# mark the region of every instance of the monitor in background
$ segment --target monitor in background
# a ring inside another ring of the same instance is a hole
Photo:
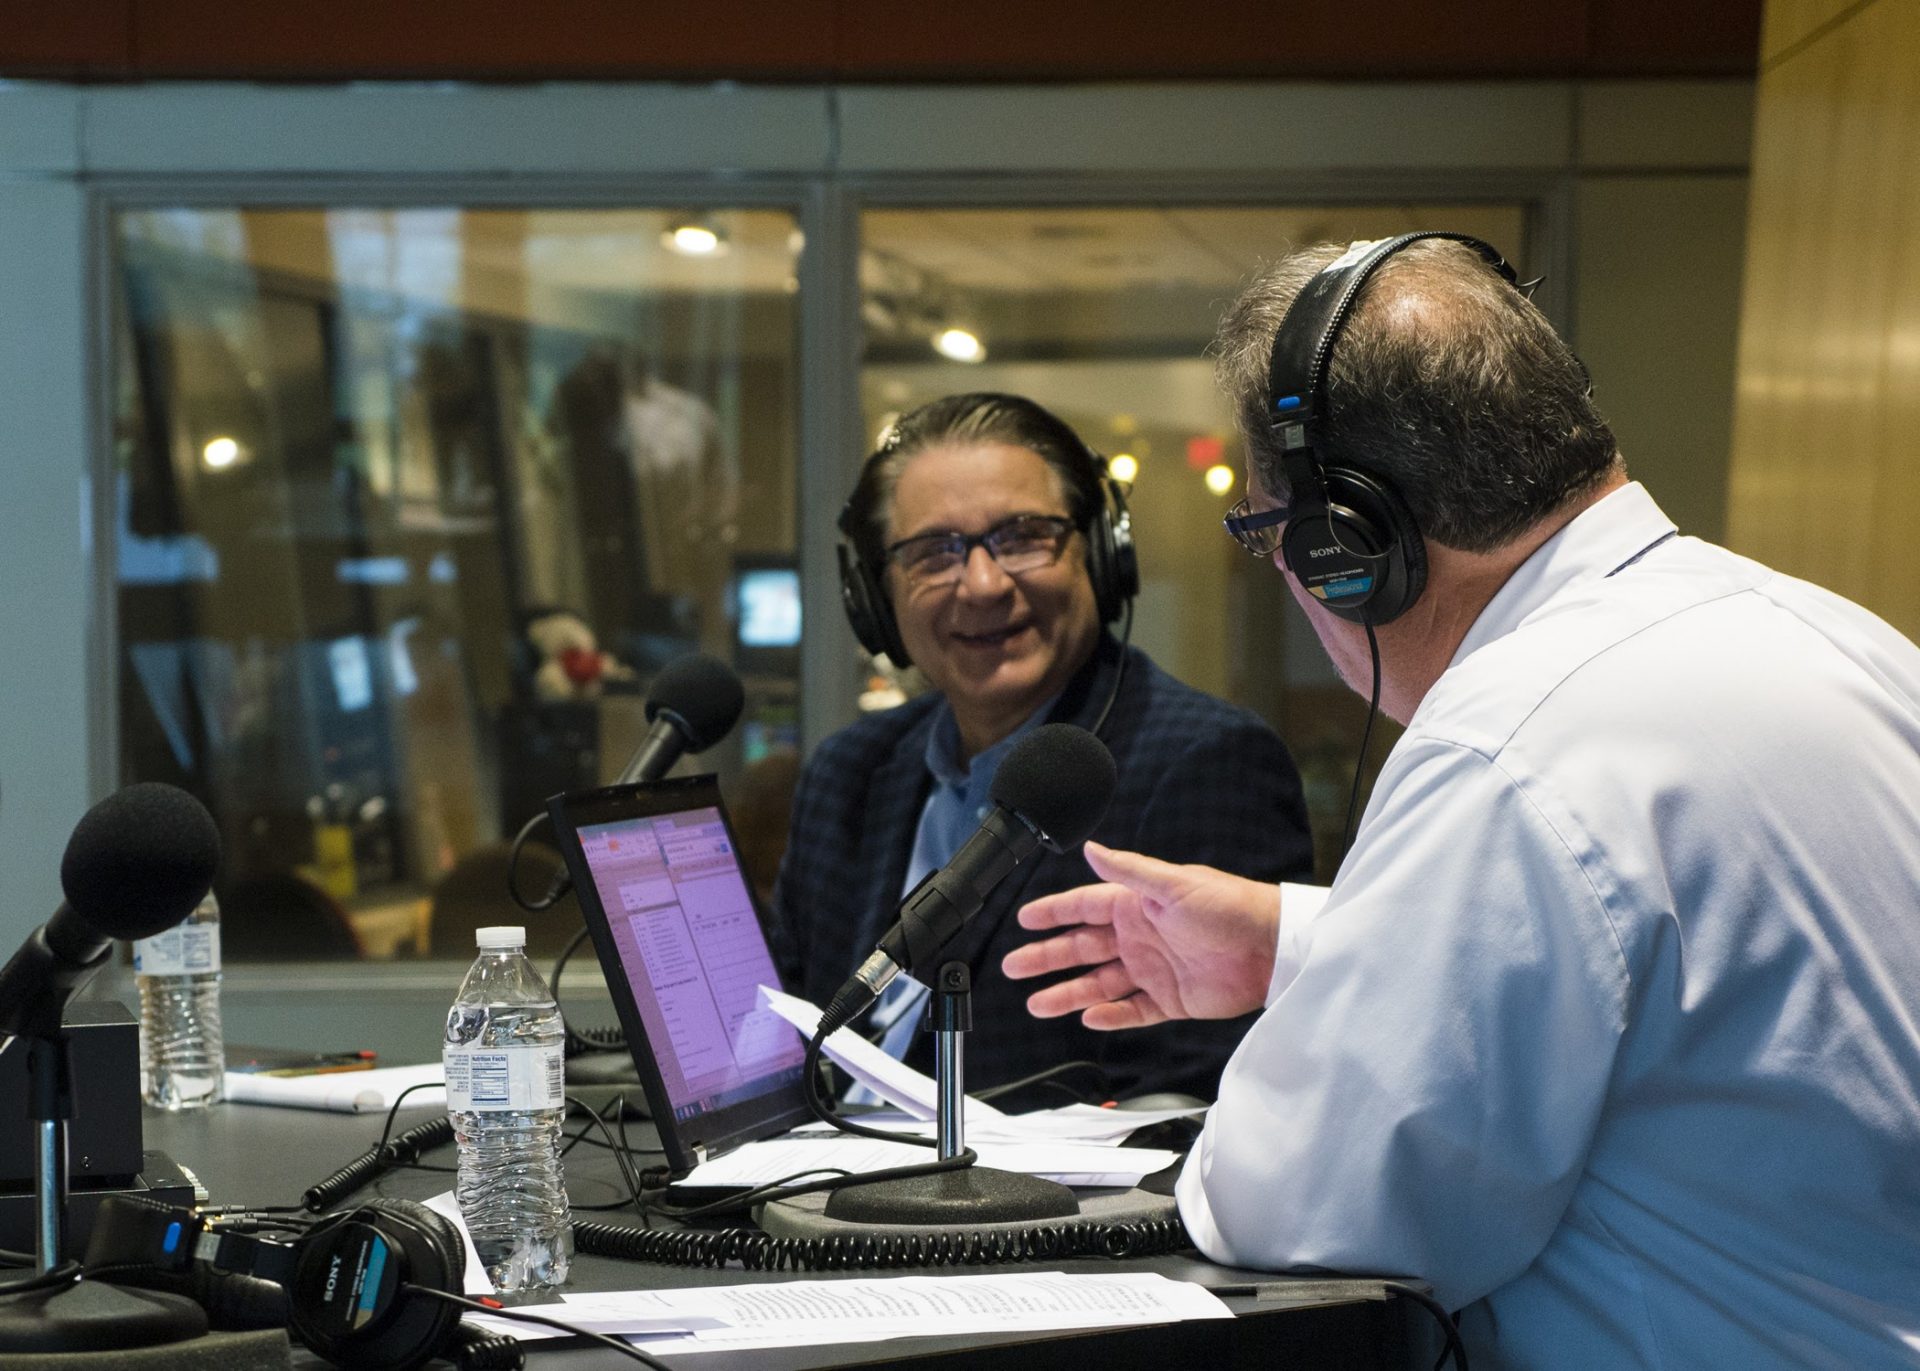
[[[791,675],[797,668],[802,625],[800,578],[794,558],[767,554],[736,554],[729,596],[734,620],[736,660],[742,674]]]
[[[707,1156],[784,1131],[808,1117],[802,1084],[805,1045],[796,1029],[758,1003],[757,987],[780,985],[714,776],[702,775],[558,796],[549,802],[557,836],[673,1173],[682,1174]]]

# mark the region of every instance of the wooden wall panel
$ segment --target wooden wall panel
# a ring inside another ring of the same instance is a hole
[[[722,4],[688,4],[673,0],[458,0],[332,0],[325,4],[245,4],[230,0],[134,0],[133,44],[141,75],[152,77],[248,76],[296,78],[410,76],[491,78],[712,76],[822,78],[833,69],[835,0],[728,0]]]
[[[1730,71],[1740,63],[1750,73],[1760,39],[1761,14],[1759,5],[1716,3],[1671,3],[1667,0],[1603,0],[1590,6],[1587,45],[1589,63],[1582,75],[1682,75],[1709,74],[1712,63],[1727,63],[1719,71]]]
[[[1729,503],[1729,542],[1781,569],[1830,586],[1920,637],[1920,335],[1920,252],[1914,230],[1920,205],[1913,169],[1920,164],[1920,7],[1903,0],[1872,0],[1765,68],[1759,84]]]
[[[86,79],[127,76],[134,71],[131,41],[134,0],[88,0],[84,3],[57,4],[39,0],[0,0],[0,70],[15,76],[62,76]]]
[[[1863,0],[1770,0],[1765,7],[1759,51],[1762,64],[1776,61],[1791,47],[1805,41],[1821,28],[1860,6]]]
[[[1183,73],[1239,77],[1341,76],[1365,74],[1491,76],[1523,71],[1541,75],[1570,74],[1581,65],[1586,37],[1585,5],[1543,5],[1531,0],[1466,0],[1451,10],[1445,23],[1415,22],[1412,5],[1275,4],[1272,0],[1214,0],[1200,11],[1174,5],[1117,7],[1108,0],[1054,0],[923,7],[905,24],[897,0],[841,0],[846,19],[843,30],[844,70],[925,79],[947,75],[1105,77]]]
[[[1756,58],[1761,0],[1459,0],[1439,10],[1428,0],[1216,0],[1203,7],[1172,3],[1116,5],[1109,0],[952,0],[944,4],[902,5],[896,0],[734,0],[713,6],[641,0],[354,0],[268,5],[233,0],[0,0],[0,73],[89,79],[220,78],[320,80],[393,77],[496,79],[736,78],[817,81],[1052,79],[1432,78],[1751,75]]]

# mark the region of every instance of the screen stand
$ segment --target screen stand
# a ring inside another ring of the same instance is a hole
[[[975,1224],[1033,1221],[1071,1217],[1081,1212],[1075,1195],[1064,1185],[1040,1178],[976,1165],[924,1176],[846,1186],[834,1192],[824,1211],[829,1219],[894,1225]],[[970,972],[965,962],[953,961],[941,965],[924,1024],[936,1034],[937,1130],[940,1158],[949,1160],[964,1151],[964,1082],[963,1035],[971,1027]]]

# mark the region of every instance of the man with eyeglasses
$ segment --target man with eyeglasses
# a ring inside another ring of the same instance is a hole
[[[1835,595],[1679,533],[1625,469],[1578,362],[1485,244],[1421,236],[1296,253],[1252,285],[1223,321],[1216,351],[1249,444],[1249,497],[1230,530],[1280,568],[1346,680],[1404,726],[1331,889],[1265,885],[1088,845],[1104,884],[1027,906],[1022,922],[1057,934],[1008,956],[1009,975],[1084,971],[1037,991],[1031,1008],[1108,1029],[1266,1008],[1234,1058],[1177,1188],[1183,1218],[1208,1256],[1249,1266],[1417,1275],[1458,1319],[1475,1369],[1911,1367],[1920,1361],[1920,650],[1885,623]],[[1311,357],[1318,386],[1295,387],[1297,356]]]
[[[1180,861],[1203,861],[1269,880],[1308,874],[1313,860],[1299,778],[1284,745],[1257,716],[1185,686],[1107,632],[1107,623],[1130,615],[1134,584],[1125,503],[1107,485],[1104,466],[1064,422],[1024,397],[984,393],[941,398],[898,419],[866,464],[841,520],[843,584],[855,633],[870,650],[917,669],[931,689],[901,707],[868,716],[822,742],[804,769],[775,895],[771,940],[785,986],[823,1004],[876,944],[908,890],[954,855],[985,814],[995,769],[1022,736],[1044,722],[1065,721],[1095,730],[1113,753],[1119,776],[1114,800],[1095,836]],[[997,972],[1001,957],[1024,938],[1012,913],[1022,901],[1092,879],[1079,853],[1038,854],[1020,866],[946,950],[973,970],[973,1025],[966,1042],[967,1088],[991,1090],[1043,1072],[1058,1074],[1028,1090],[1026,1103],[1173,1092],[1211,1100],[1223,1065],[1250,1020],[1182,1024],[1119,1039],[1068,1020],[1039,1025],[1025,1013],[1022,993]],[[931,1035],[919,1030],[925,989],[902,975],[859,1027],[909,1063],[931,1069]]]

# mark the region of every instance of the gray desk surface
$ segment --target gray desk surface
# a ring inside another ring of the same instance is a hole
[[[699,1371],[799,1371],[803,1368],[904,1365],[1009,1368],[1096,1364],[1104,1371],[1186,1365],[1211,1368],[1379,1368],[1431,1366],[1440,1345],[1429,1315],[1408,1301],[1369,1298],[1366,1282],[1309,1282],[1217,1266],[1190,1255],[1151,1258],[1128,1265],[1211,1286],[1258,1284],[1259,1295],[1227,1297],[1239,1318],[1227,1321],[1068,1334],[921,1339],[762,1351],[701,1353],[668,1359]],[[304,1190],[376,1143],[385,1118],[379,1114],[352,1116],[223,1103],[201,1113],[175,1115],[145,1111],[146,1146],[163,1151],[198,1177],[214,1204],[298,1205]],[[793,1274],[685,1268],[580,1255],[575,1261],[570,1289],[605,1290],[792,1280]],[[601,1149],[577,1148],[568,1158],[569,1191],[577,1206],[622,1198],[610,1157]],[[629,1368],[635,1364],[604,1348],[530,1344],[529,1365],[565,1371]],[[451,1187],[451,1175],[416,1170],[392,1171],[358,1194],[423,1199]],[[1095,1258],[1047,1263],[1049,1269],[1111,1272],[1117,1265]],[[402,1109],[395,1132],[434,1117],[434,1109]],[[650,1124],[628,1124],[635,1146],[652,1141]],[[454,1152],[450,1146],[422,1160],[450,1167]],[[887,1272],[805,1273],[808,1278],[861,1277]],[[616,1223],[632,1221],[617,1211],[579,1215]],[[948,1267],[945,1275],[1010,1269]]]

